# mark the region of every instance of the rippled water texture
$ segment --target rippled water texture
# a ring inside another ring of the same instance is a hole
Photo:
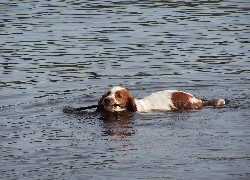
[[[250,179],[250,173],[250,45],[250,0],[172,1],[155,0],[151,1],[127,0],[101,1],[45,1],[33,0],[29,1],[1,0],[0,5],[0,138],[0,171],[2,179],[211,179]],[[201,111],[173,113],[168,112],[105,114],[97,113],[93,110],[76,113],[69,111],[65,114],[62,109],[96,104],[101,94],[113,85],[121,85],[129,88],[137,99],[156,91],[166,89],[177,89],[189,92],[203,99],[209,99],[219,97],[229,101],[223,108],[205,108]]]

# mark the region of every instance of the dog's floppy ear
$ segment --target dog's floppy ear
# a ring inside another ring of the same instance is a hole
[[[110,91],[107,92],[101,96],[98,102],[98,106],[96,110],[97,111],[105,111],[104,106],[102,103],[104,98],[108,96],[110,93]]]
[[[127,103],[126,107],[127,105],[127,110],[131,112],[136,112],[137,110],[137,108],[134,97],[133,97],[129,91],[128,92]]]

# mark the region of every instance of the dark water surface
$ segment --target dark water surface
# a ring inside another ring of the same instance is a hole
[[[96,1],[41,1],[37,0],[27,1],[1,0],[0,5],[0,152],[0,175],[2,179],[250,179],[250,27],[250,0],[200,1],[165,1],[161,0],[147,1],[132,0]],[[219,97],[227,99],[229,103],[224,108],[206,108],[200,111],[175,113],[164,112],[142,113],[100,114],[91,110],[80,113],[62,113],[65,106],[77,107],[96,104],[101,94],[113,85],[121,85],[130,89],[137,99],[156,91],[166,89],[177,89],[186,91],[204,99]]]

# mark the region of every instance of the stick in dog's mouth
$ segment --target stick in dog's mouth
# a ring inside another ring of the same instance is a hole
[[[78,111],[85,110],[89,109],[96,108],[100,107],[100,105],[93,105],[85,107],[76,108],[73,110]]]
[[[121,107],[121,105],[116,103],[117,104],[115,104],[111,106],[117,107]]]

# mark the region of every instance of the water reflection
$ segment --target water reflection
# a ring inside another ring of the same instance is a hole
[[[117,113],[101,113],[100,118],[103,122],[103,126],[104,130],[101,132],[103,132],[103,136],[117,136],[121,138],[132,136],[135,134],[135,130],[133,129],[134,119],[133,113],[125,112],[121,112]]]
[[[100,120],[100,125],[101,123],[103,128],[102,132],[102,136],[116,136],[122,138],[132,136],[136,133],[134,129],[133,130],[134,119],[135,121],[134,116],[135,114],[128,112],[121,112],[113,113],[103,112],[87,111],[75,111],[74,108],[70,107],[64,107],[63,112],[69,115],[75,115],[86,118],[87,119],[96,119],[96,118]]]
[[[83,80],[90,84],[93,79],[99,80],[108,79],[133,79],[138,69],[143,69],[139,76],[150,74],[154,75],[147,80],[159,78],[160,75],[167,78],[177,75],[184,75],[191,78],[193,74],[203,76],[204,72],[219,74],[230,73],[228,66],[216,66],[219,65],[229,65],[238,61],[246,61],[249,56],[247,52],[248,34],[248,24],[245,18],[240,18],[241,15],[250,13],[242,1],[238,3],[218,1],[191,1],[187,2],[179,1],[160,1],[137,1],[109,1],[101,2],[97,1],[71,2],[66,1],[41,3],[24,1],[20,2],[3,3],[1,27],[2,30],[0,48],[2,59],[1,65],[3,69],[2,73],[1,86],[15,88],[18,81],[24,86],[18,88],[27,89],[31,86],[37,86],[42,81],[38,77],[44,76],[44,84],[51,84],[55,83],[61,87],[65,87],[63,82]],[[247,70],[240,71],[238,69],[232,73],[247,74]],[[38,86],[46,91],[47,86]],[[30,76],[36,76],[32,80],[30,85]],[[26,77],[20,81],[15,78]],[[233,16],[235,21],[231,21]]]

